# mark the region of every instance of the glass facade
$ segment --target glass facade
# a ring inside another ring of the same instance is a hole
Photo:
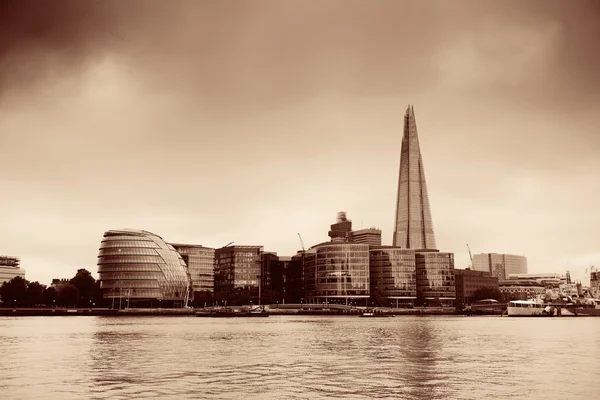
[[[343,243],[332,242],[315,246],[305,253],[304,278],[307,302],[314,303],[365,304],[370,295],[369,260],[369,245],[365,244]]]
[[[436,249],[433,225],[422,157],[420,150],[414,109],[410,105],[406,112],[404,120],[404,131],[402,141],[399,176],[395,226],[393,241],[393,246],[411,249]]]
[[[225,298],[234,292],[242,290],[250,292],[247,294],[256,301],[258,298],[258,293],[259,281],[261,274],[263,246],[239,246],[235,245],[221,248],[215,250],[214,265],[214,288],[215,296],[221,298]]]
[[[417,295],[416,267],[415,260],[415,251],[396,247],[372,247],[370,251],[370,269],[371,291],[376,297],[381,296],[386,299],[393,300],[390,305],[398,307],[401,306],[412,306]]]
[[[191,280],[191,289],[192,293],[201,292],[208,292],[213,293],[214,289],[214,261],[215,249],[197,245],[177,244],[171,244],[181,256],[187,266]]]
[[[426,305],[431,305],[454,306],[456,295],[455,286],[454,263],[454,257],[452,253],[432,251],[430,252],[417,252],[415,257],[416,261],[417,283],[417,297],[425,300]]]
[[[163,306],[178,306],[187,305],[189,294],[190,278],[184,261],[177,251],[158,236],[150,232],[125,229],[127,230],[112,230],[105,233],[99,249],[98,262],[98,272],[104,298],[113,298],[126,299],[129,306],[146,306],[160,300]]]
[[[473,256],[472,267],[474,270],[488,272],[499,279],[508,279],[511,275],[522,274],[527,274],[527,260],[524,256],[508,254],[488,253],[484,253],[482,254],[477,254]]]

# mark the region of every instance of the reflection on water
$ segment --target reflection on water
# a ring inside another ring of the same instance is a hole
[[[0,318],[0,391],[3,399],[73,398],[118,399],[146,398],[283,399],[373,398],[404,399],[534,399],[597,398],[600,382],[597,377],[600,366],[600,318],[520,319],[489,317],[404,317],[377,319],[364,319],[353,317],[282,317],[264,319],[236,320],[178,317],[75,317]]]

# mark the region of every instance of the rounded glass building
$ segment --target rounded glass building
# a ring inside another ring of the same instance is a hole
[[[307,251],[305,255],[305,286],[308,303],[332,303],[350,305],[366,305],[370,295],[369,272],[369,245],[343,242],[330,242],[317,245]]]
[[[138,230],[123,229],[125,230],[111,230],[105,233],[100,246],[98,258],[98,269],[99,277],[104,299],[112,299],[112,308],[139,307],[182,307],[186,305],[189,297],[190,283],[190,278],[185,262],[173,246],[167,243],[160,237],[150,232]]]

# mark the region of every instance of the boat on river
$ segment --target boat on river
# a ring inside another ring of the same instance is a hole
[[[509,301],[507,305],[507,312],[508,316],[517,317],[549,317],[554,315],[555,309],[548,303],[540,299],[534,299],[530,300],[517,300]]]
[[[374,310],[365,310],[361,315],[360,313],[359,317],[366,318],[373,318],[388,317],[392,317],[395,315],[388,313],[381,312],[377,312]]]
[[[588,298],[577,299],[574,303],[565,306],[562,311],[562,316],[600,316],[600,299]]]
[[[243,308],[239,309],[227,307],[221,308],[206,310],[196,313],[196,317],[223,318],[231,318],[242,317],[246,318],[267,317],[270,315],[263,307],[259,307],[251,309],[245,309]]]
[[[574,300],[569,296],[563,296],[560,301],[547,301],[540,298],[528,300],[517,300],[509,301],[507,308],[507,316],[541,317],[562,316],[600,316],[600,299],[588,298],[581,298]]]

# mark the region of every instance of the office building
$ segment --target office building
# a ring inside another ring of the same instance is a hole
[[[499,286],[497,277],[489,275],[489,272],[477,271],[469,269],[455,269],[456,302],[457,306],[462,309],[465,306],[470,304],[474,301],[473,298],[474,293],[479,289],[484,288],[490,288],[498,290]]]
[[[185,262],[173,246],[167,243],[160,237],[153,233],[141,230],[124,229],[107,231],[101,241],[98,258],[98,271],[101,288],[105,299],[113,299],[112,306],[127,307],[182,307],[187,306],[191,282]]]
[[[20,268],[20,258],[0,255],[0,285],[5,282],[7,282],[18,276],[25,279],[25,271]]]
[[[426,306],[445,307],[454,307],[456,298],[454,268],[454,257],[453,253],[441,252],[434,250],[429,251],[419,251],[415,253],[417,292],[417,302]]]
[[[367,305],[370,294],[369,265],[369,245],[363,244],[340,242],[327,242],[312,247],[305,252],[304,267],[304,283],[307,303],[330,303],[350,305]]]
[[[413,107],[409,105],[404,118],[404,129],[402,141],[399,174],[396,211],[393,239],[393,246],[398,247],[417,250],[426,249],[436,249],[433,225],[422,157],[419,144],[415,116]]]
[[[510,275],[527,274],[527,260],[524,256],[508,254],[487,253],[473,255],[472,268],[474,270],[487,272],[501,280],[507,279]]]
[[[414,250],[400,248],[389,246],[381,246],[377,247],[371,247],[369,252],[370,258],[370,280],[371,294],[380,305],[394,307],[413,307],[417,294],[417,286],[416,275],[415,254]]]
[[[298,259],[297,257],[279,256],[275,253],[269,253],[265,252],[263,256],[263,276],[268,277],[260,283],[264,285],[262,291],[262,302],[271,304],[300,303],[303,298],[302,287],[303,289],[302,274],[302,259]]]
[[[370,228],[368,229],[363,229],[349,232],[349,241],[355,243],[360,243],[367,244],[371,246],[382,246],[382,231],[376,228]]]
[[[206,247],[199,245],[180,244],[173,243],[171,244],[181,256],[187,267],[191,281],[191,287],[192,299],[196,294],[206,296],[207,293],[213,294],[214,289],[214,259],[215,249]]]
[[[238,305],[253,303],[256,304],[259,302],[259,296],[260,280],[262,276],[263,256],[263,246],[251,246],[233,245],[223,247],[215,250],[214,267],[214,295],[216,300],[222,302],[227,301],[227,304]]]

